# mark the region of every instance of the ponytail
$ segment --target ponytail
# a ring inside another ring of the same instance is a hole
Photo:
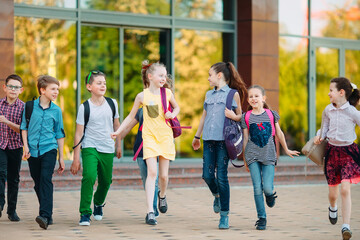
[[[360,99],[360,91],[357,89],[353,89],[353,90],[348,100],[350,104],[354,106],[355,108],[358,104]]]
[[[237,90],[239,94],[241,102],[242,105],[244,101],[247,93],[246,86],[240,75],[233,64],[230,62],[218,62],[211,66],[212,69],[217,73],[222,72],[224,76],[225,80],[229,87]]]

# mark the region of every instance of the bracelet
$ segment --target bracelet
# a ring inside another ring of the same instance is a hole
[[[195,139],[200,139],[200,137],[194,136]]]

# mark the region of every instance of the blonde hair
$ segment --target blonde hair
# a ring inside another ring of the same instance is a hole
[[[144,60],[142,63],[142,68],[141,72],[144,88],[148,88],[150,84],[150,82],[147,76],[148,74],[152,74],[155,70],[158,67],[162,67],[166,69],[166,66],[162,63],[157,62],[153,63],[150,64],[148,60]],[[169,88],[173,93],[174,91],[174,82],[171,75],[169,73],[166,77],[166,82],[164,85],[165,88]]]

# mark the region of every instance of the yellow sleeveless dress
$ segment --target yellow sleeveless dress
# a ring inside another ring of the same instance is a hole
[[[149,89],[144,89],[143,110],[143,116],[144,120],[142,132],[143,142],[143,159],[146,159],[154,157],[161,156],[167,159],[171,160],[175,160],[175,147],[172,129],[166,124],[163,110],[161,100],[161,96],[151,93]],[[166,89],[167,106],[169,106],[169,101],[171,97],[171,90]]]

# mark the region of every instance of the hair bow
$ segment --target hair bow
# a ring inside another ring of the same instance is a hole
[[[145,65],[141,68],[143,69],[147,69],[153,64],[147,64],[149,65]]]
[[[351,85],[353,89],[357,89],[357,85],[353,83],[351,83]]]

